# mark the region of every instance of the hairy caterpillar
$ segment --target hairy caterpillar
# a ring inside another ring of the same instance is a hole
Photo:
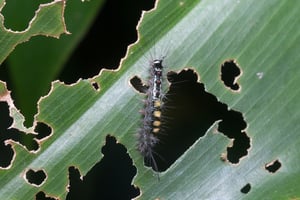
[[[163,58],[160,59],[156,59],[150,62],[150,73],[149,77],[148,86],[146,86],[146,91],[147,99],[146,97],[143,113],[142,126],[138,132],[137,137],[138,135],[138,149],[144,158],[149,160],[153,165],[155,171],[159,171],[153,155],[154,151],[152,150],[159,141],[157,136],[161,131],[162,99],[163,99],[162,95],[163,65],[162,66]]]

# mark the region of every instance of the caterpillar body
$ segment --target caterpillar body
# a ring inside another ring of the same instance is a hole
[[[159,171],[153,155],[154,153],[153,148],[158,144],[159,140],[157,136],[160,133],[161,129],[162,101],[163,97],[162,96],[162,82],[163,78],[162,76],[163,72],[163,68],[162,61],[163,63],[163,59],[156,59],[150,62],[150,75],[146,95],[147,93],[147,99],[146,97],[143,113],[142,126],[138,132],[138,149],[144,158],[152,163],[155,171]]]

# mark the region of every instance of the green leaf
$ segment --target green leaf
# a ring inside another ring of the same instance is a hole
[[[59,40],[54,38],[38,37],[32,38],[30,42],[18,46],[12,54],[8,58],[6,62],[12,84],[14,96],[17,100],[17,104],[26,118],[26,124],[31,125],[33,120],[32,118],[37,111],[36,106],[38,99],[49,91],[51,81],[55,80],[63,68],[66,62],[74,50],[88,30],[90,26],[97,14],[99,9],[103,2],[103,0],[96,0],[83,2],[79,0],[75,0],[66,2],[66,7],[65,11],[59,10],[57,14],[53,12],[48,12],[47,21],[42,22],[48,26],[49,22],[55,21],[49,19],[53,18],[52,15],[64,17],[67,28],[71,34],[62,35]],[[15,20],[17,12],[21,16],[26,16],[26,12],[31,9],[35,8],[36,1],[33,0],[24,2],[17,1],[15,3],[11,0],[5,7],[5,16],[8,20],[10,25],[19,29],[23,27]],[[62,27],[66,34],[66,27]]]
[[[27,41],[33,36],[38,35],[42,35],[54,37],[59,37],[60,34],[67,32],[65,28],[63,17],[63,13],[65,1],[64,0],[55,1],[50,3],[41,5],[37,11],[35,16],[30,22],[26,30],[22,31],[14,31],[6,29],[3,25],[4,21],[3,15],[0,15],[1,24],[0,31],[0,38],[2,42],[2,45],[0,53],[1,57],[0,58],[0,62],[1,64],[4,60],[12,51],[17,45],[23,42]],[[0,9],[2,9],[5,4],[5,0],[0,0]]]
[[[1,81],[0,82],[0,96],[2,97],[6,95],[7,91],[7,89],[5,88],[7,88],[5,83]]]
[[[39,190],[53,196],[65,198],[67,182],[67,170],[69,166],[76,166],[84,176],[102,156],[99,151],[104,144],[106,135],[112,135],[127,148],[138,171],[133,183],[141,190],[141,199],[297,199],[300,195],[298,184],[300,177],[299,152],[298,148],[300,141],[298,136],[300,108],[299,103],[300,94],[298,89],[300,72],[299,68],[300,60],[298,55],[300,34],[299,17],[300,2],[275,0],[271,1],[230,0],[222,1],[215,0],[205,1],[166,1],[160,0],[156,10],[145,14],[139,28],[139,42],[130,47],[126,57],[118,70],[111,72],[103,70],[98,76],[69,85],[54,81],[50,93],[40,101],[38,114],[35,120],[44,122],[51,126],[53,131],[51,137],[41,143],[41,149],[35,154],[31,154],[14,144],[16,156],[11,169],[1,174],[5,181],[1,181],[0,199],[17,199],[21,196],[28,200]],[[200,76],[200,80],[205,86],[206,91],[216,96],[220,102],[225,103],[231,109],[241,112],[247,124],[246,131],[251,140],[251,147],[247,155],[234,165],[223,161],[222,156],[232,141],[215,131],[220,121],[215,122],[202,138],[198,139],[172,166],[160,175],[160,182],[152,170],[144,166],[142,157],[136,149],[135,133],[139,126],[141,117],[138,112],[143,106],[140,100],[144,97],[137,93],[129,84],[130,79],[136,75],[145,80],[148,74],[147,57],[164,55],[167,48],[165,63],[167,70],[179,71],[187,67],[194,69]],[[238,80],[241,90],[233,92],[225,86],[220,77],[222,63],[229,59],[235,59],[243,73]],[[45,169],[47,176],[46,181],[37,188],[26,183],[23,178],[24,169]],[[282,165],[276,173],[269,173],[264,166],[277,158]],[[240,191],[248,182],[252,187],[246,195]],[[100,85],[100,91],[94,89],[95,82]],[[16,185],[14,192],[9,191]]]

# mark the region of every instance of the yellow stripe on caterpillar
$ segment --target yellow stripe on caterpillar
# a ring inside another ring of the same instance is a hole
[[[161,101],[159,100],[155,100],[154,103],[154,107],[157,108],[161,107]]]
[[[155,111],[154,110],[153,115],[154,117],[159,118],[161,117],[161,111],[157,111],[159,110]]]
[[[161,123],[160,121],[154,121],[153,124],[153,126],[158,127],[162,124]]]
[[[161,128],[154,128],[152,132],[155,134],[159,133],[160,129]]]

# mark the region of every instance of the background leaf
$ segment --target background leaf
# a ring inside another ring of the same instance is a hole
[[[55,80],[61,71],[69,57],[88,30],[97,14],[99,9],[103,2],[102,0],[96,0],[84,2],[78,0],[73,1],[67,1],[65,13],[63,13],[66,23],[67,28],[71,35],[62,35],[59,40],[51,38],[41,37],[35,37],[28,43],[23,44],[17,47],[9,57],[6,62],[13,88],[13,93],[16,100],[16,103],[26,117],[26,124],[30,126],[33,120],[32,118],[37,111],[36,108],[36,103],[40,97],[46,94],[49,90],[51,81]],[[34,1],[19,2],[21,1],[12,0],[5,5],[4,14],[7,19],[6,25],[17,30],[22,30],[24,24],[28,23],[26,20],[28,16],[32,17],[28,11],[33,11],[40,2]],[[16,20],[16,13],[18,13],[19,20]]]
[[[1,14],[1,36],[2,40],[7,40],[6,43],[3,43],[3,47],[1,49],[1,54],[0,63],[4,62],[3,61],[8,55],[14,49],[17,44],[27,41],[31,37],[40,34],[54,37],[58,37],[62,33],[66,32],[64,24],[63,17],[64,1],[57,1],[50,3],[41,5],[36,13],[35,17],[31,20],[26,30],[21,32],[14,32],[8,29],[3,26],[4,18]],[[0,1],[1,10],[5,4],[4,0]],[[46,27],[44,24],[46,17],[48,22]],[[53,13],[53,16],[49,15],[49,13]]]

